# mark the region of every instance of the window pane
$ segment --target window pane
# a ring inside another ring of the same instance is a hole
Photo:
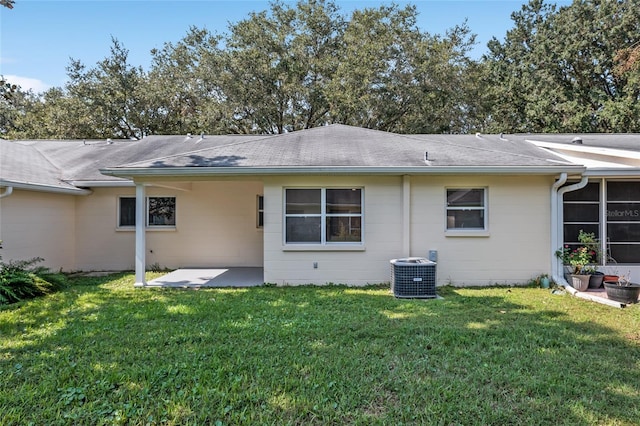
[[[328,217],[326,223],[327,242],[361,242],[361,217]]]
[[[321,220],[320,216],[312,216],[310,217],[286,217],[286,243],[321,243]]]
[[[599,201],[599,183],[595,182],[593,183],[589,183],[583,188],[575,191],[571,191],[564,194],[564,201],[592,201],[596,202]],[[568,182],[567,185],[571,184],[577,182]]]
[[[640,242],[640,223],[610,223],[607,227],[609,241],[614,242]]]
[[[321,191],[318,189],[286,189],[286,214],[321,214]]]
[[[480,207],[484,206],[484,189],[447,189],[447,205],[450,207],[458,206],[471,207]]]
[[[447,229],[484,229],[484,210],[448,210],[447,215]]]
[[[640,245],[636,244],[610,244],[609,247],[610,247],[611,257],[618,263],[640,263]]]
[[[611,222],[620,221],[640,221],[640,203],[607,203],[607,221]]]
[[[608,201],[640,201],[640,182],[618,182],[612,181],[607,183],[607,195]]]
[[[564,225],[564,233],[563,237],[566,244],[574,243],[578,243],[578,237],[580,230],[589,233],[594,233],[597,239],[599,236],[599,224],[574,224]]]
[[[123,227],[131,226],[135,226],[136,199],[132,197],[121,197],[119,200],[120,205],[119,208],[119,222],[118,226]]]
[[[570,204],[564,203],[564,222],[599,222],[599,204]]]
[[[149,212],[148,213],[148,222],[149,226],[175,226],[175,197],[150,197],[148,203]]]
[[[329,214],[337,214],[341,213],[350,214],[357,214],[361,213],[361,189],[326,189],[326,212]]]

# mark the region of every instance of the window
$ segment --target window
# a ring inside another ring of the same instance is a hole
[[[343,243],[362,243],[362,188],[356,188],[341,189],[335,188],[319,188],[317,189],[286,189],[285,196],[285,243],[290,244],[320,244]]]
[[[590,233],[594,233],[595,237],[600,239],[600,184],[597,182],[591,182],[579,190],[567,192],[564,196],[563,211],[563,238],[566,245],[573,249],[577,248],[580,244],[578,238],[580,230]],[[570,182],[569,185],[576,182]]]
[[[175,223],[176,201],[175,197],[149,197],[146,199],[147,217],[147,227],[174,227]],[[136,197],[119,197],[118,227],[135,227],[136,205]]]
[[[486,230],[486,190],[483,188],[459,188],[455,189],[446,189],[447,205],[447,222],[446,226],[447,230]]]
[[[607,240],[607,249],[610,257],[618,263],[640,263],[640,183],[628,181],[609,181],[606,186],[607,192],[606,220]]]
[[[259,228],[263,228],[264,226],[264,196],[258,194],[257,199],[257,215],[256,219],[257,227]]]
[[[120,197],[119,202],[118,227],[135,227],[135,221],[136,201],[135,197]]]

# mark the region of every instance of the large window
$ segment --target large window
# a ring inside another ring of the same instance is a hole
[[[446,190],[447,214],[447,230],[487,230],[486,197],[486,188],[451,188]]]
[[[640,182],[620,181],[609,181],[606,186],[607,192],[606,222],[608,255],[618,263],[640,263]]]
[[[339,189],[335,188],[315,188],[313,189],[286,189],[285,196],[285,243],[290,244],[302,243],[307,244],[354,243],[362,243],[362,189],[358,188]]]
[[[148,227],[174,227],[176,223],[175,219],[176,207],[176,201],[175,197],[148,197],[146,200],[146,219]],[[122,228],[131,227],[135,227],[136,205],[136,197],[119,197],[118,226]]]
[[[566,245],[573,249],[579,246],[578,237],[580,230],[590,233],[594,233],[595,237],[600,239],[600,184],[597,182],[591,182],[579,190],[567,192],[564,196],[563,212],[564,222],[563,238]]]
[[[563,210],[564,216],[564,243],[573,249],[579,245],[578,236],[580,230],[592,233],[604,243],[606,257],[597,261],[604,260],[605,264],[618,263],[640,263],[640,182],[602,179],[587,184],[584,188],[574,191],[567,192],[564,196]]]

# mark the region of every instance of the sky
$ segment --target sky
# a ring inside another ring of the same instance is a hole
[[[113,37],[129,51],[128,64],[148,69],[151,62],[150,49],[161,48],[166,42],[174,43],[185,37],[190,27],[205,28],[212,32],[220,34],[228,33],[229,25],[247,18],[250,13],[269,9],[269,1],[255,0],[66,0],[16,0],[13,10],[0,6],[0,72],[9,82],[20,85],[23,90],[43,91],[51,87],[62,87],[67,80],[66,69],[72,58],[91,68],[109,55]],[[431,34],[445,34],[446,30],[465,22],[477,37],[477,44],[472,54],[475,59],[487,52],[486,43],[494,37],[503,41],[507,31],[514,26],[510,15],[529,1],[517,0],[395,0],[397,5],[414,4],[418,11],[418,28]],[[392,4],[385,0],[335,0],[343,14],[348,14],[353,10]],[[564,6],[571,2],[559,0],[552,2]],[[295,5],[296,1],[284,0],[286,4]]]

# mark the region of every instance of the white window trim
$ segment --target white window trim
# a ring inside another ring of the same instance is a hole
[[[256,227],[259,231],[264,229],[264,195],[257,195],[256,198]],[[261,226],[260,221],[260,216],[262,213],[262,218],[263,222]],[[262,208],[260,208],[260,201],[262,198]]]
[[[344,251],[360,251],[364,250],[364,244],[365,228],[364,219],[365,215],[364,204],[364,187],[360,186],[311,186],[307,187],[287,187],[283,188],[282,205],[283,210],[282,237],[282,245],[284,251],[329,251],[333,250]],[[321,237],[320,242],[316,243],[302,242],[298,243],[286,241],[286,231],[287,217],[320,217],[321,231],[320,229]],[[326,214],[326,189],[360,189],[360,214]],[[321,190],[321,212],[318,214],[286,214],[286,205],[287,201],[286,194],[288,189],[296,189],[317,190]],[[326,241],[326,221],[327,217],[354,217],[359,216],[361,225],[359,242],[340,242],[342,241],[330,242]]]
[[[155,195],[153,196],[147,196],[145,204],[146,205],[145,220],[145,224],[147,229],[167,229],[171,230],[176,228],[177,220],[177,197],[172,195],[168,196],[169,195]],[[174,198],[174,225],[155,225],[149,224],[149,214],[150,210],[149,205],[151,198]]]
[[[125,198],[129,198],[134,200],[135,202],[135,196],[127,195],[121,195],[117,197],[117,201],[116,224],[116,230],[123,231],[135,231],[135,224],[133,225],[120,225],[121,213],[121,199]],[[135,218],[134,217],[134,222],[135,222]]]
[[[488,187],[484,186],[449,186],[444,188],[444,226],[445,236],[450,237],[488,237],[490,236],[488,216],[489,218]],[[448,228],[447,221],[449,210],[480,210],[484,211],[483,220],[483,228]],[[448,190],[459,190],[461,189],[470,190],[483,190],[483,207],[454,207],[452,208],[448,206]]]
[[[155,231],[170,231],[175,230],[178,222],[177,209],[177,197],[173,195],[159,196],[154,195],[145,197],[145,229]],[[176,206],[174,212],[176,225],[149,225],[149,198],[174,198]],[[117,197],[116,231],[135,232],[135,225],[120,226],[120,222],[121,204],[120,200],[123,198],[130,198],[135,200],[136,196],[126,195],[121,195]]]

